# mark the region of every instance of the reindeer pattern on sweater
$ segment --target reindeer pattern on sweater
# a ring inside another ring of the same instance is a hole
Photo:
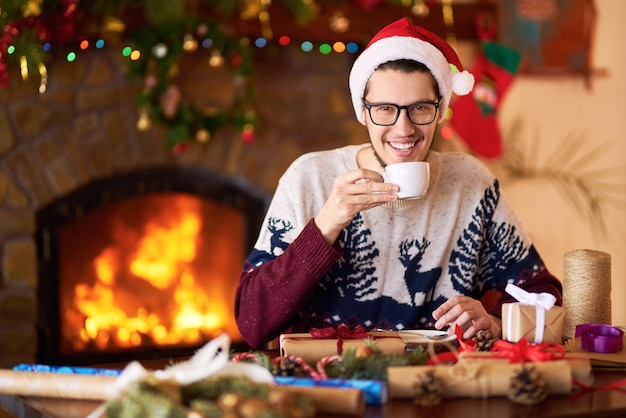
[[[307,306],[299,315],[314,318],[316,323],[362,325],[370,328],[395,329],[430,328],[435,324],[431,312],[447,299],[455,295],[466,295],[479,299],[487,290],[504,288],[506,284],[525,276],[521,272],[538,271],[544,268],[540,257],[502,194],[498,181],[486,168],[471,156],[460,153],[440,153],[431,151],[427,159],[431,165],[431,181],[425,198],[372,209],[358,213],[339,236],[337,244],[343,255],[319,280],[316,289]],[[356,155],[361,146],[348,146],[340,149],[307,154],[294,162],[281,179],[254,249],[246,261],[258,267],[280,255],[308,221],[318,213],[329,195],[335,177],[356,168]]]

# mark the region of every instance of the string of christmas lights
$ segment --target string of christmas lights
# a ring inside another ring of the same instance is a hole
[[[262,35],[254,39],[226,36],[217,22],[199,18],[185,8],[184,0],[167,0],[167,8],[161,0],[147,0],[140,3],[149,22],[138,30],[128,31],[123,20],[115,15],[138,4],[130,0],[98,0],[86,3],[75,0],[4,0],[0,7],[0,24],[4,29],[0,36],[0,88],[10,85],[8,64],[15,64],[23,81],[35,73],[40,78],[39,93],[46,94],[50,74],[46,66],[46,57],[50,54],[64,57],[69,63],[81,60],[81,54],[106,48],[115,48],[127,60],[133,74],[143,80],[144,86],[137,99],[138,108],[137,129],[146,130],[157,123],[167,129],[166,141],[175,152],[185,152],[192,141],[207,144],[219,129],[233,125],[240,133],[241,140],[247,143],[254,142],[256,119],[251,78],[253,73],[252,48],[276,52],[277,48],[294,46],[294,41],[289,34],[274,34],[269,13],[271,0],[248,0],[241,3],[240,18],[244,20],[258,19]],[[214,68],[229,66],[234,74],[234,99],[229,109],[201,109],[185,103],[174,77],[183,54],[206,54],[208,66]],[[304,40],[299,42],[299,51],[324,56],[335,54],[357,54],[361,48],[357,42],[332,41],[318,42]],[[292,11],[296,20],[305,21],[316,15],[319,8],[313,0],[290,0],[284,2]],[[76,34],[77,18],[89,14],[101,13],[99,34],[89,36]],[[332,32],[344,33],[349,30],[349,19],[340,13],[335,13],[328,23]],[[420,17],[429,13],[425,0],[399,0],[405,6],[411,6],[413,12]],[[397,0],[353,0],[366,11],[385,1],[397,4]],[[230,0],[198,0],[222,10],[235,7]]]

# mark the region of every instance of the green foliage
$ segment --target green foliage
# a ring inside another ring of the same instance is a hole
[[[253,381],[247,378],[239,378],[233,377],[231,378],[208,378],[191,384],[184,387],[182,391],[184,403],[188,403],[192,400],[212,400],[216,399],[221,395],[225,393],[236,393],[246,397],[257,397],[266,398],[270,391],[270,386],[266,384],[261,384]]]
[[[326,369],[328,376],[336,378],[349,379],[387,380],[387,367],[400,366],[422,365],[426,364],[428,358],[428,354],[421,346],[412,351],[401,354],[385,354],[376,348],[371,356],[358,356],[356,349],[352,348],[346,350],[342,353],[341,360],[331,363]]]
[[[105,406],[105,416],[108,418],[131,418],[142,417],[165,418],[187,418],[188,408],[171,398],[161,391],[158,385],[144,381],[139,381],[131,384],[125,391],[122,397],[108,401]]]

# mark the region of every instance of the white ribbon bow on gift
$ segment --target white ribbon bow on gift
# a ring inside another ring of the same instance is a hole
[[[115,381],[115,397],[119,396],[128,385],[136,381],[147,379],[155,379],[159,381],[168,381],[175,382],[181,385],[186,385],[201,380],[210,376],[226,375],[231,376],[246,376],[257,382],[270,383],[274,382],[273,376],[269,370],[262,366],[250,363],[229,361],[230,337],[226,334],[222,334],[201,348],[188,360],[162,370],[158,370],[151,372],[147,370],[137,361],[130,362]],[[100,417],[104,411],[104,405],[102,405],[86,418],[95,418]]]
[[[511,283],[506,286],[505,291],[512,296],[522,304],[535,306],[536,310],[536,315],[535,344],[541,343],[543,340],[545,324],[545,311],[550,309],[556,304],[556,298],[554,295],[547,293],[530,293]],[[507,331],[508,335],[512,335],[512,310],[509,310],[509,317],[507,323]]]

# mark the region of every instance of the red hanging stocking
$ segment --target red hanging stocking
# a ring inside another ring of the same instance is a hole
[[[503,146],[497,116],[497,111],[505,94],[512,82],[520,60],[520,55],[515,51],[502,45],[492,42],[483,42],[481,52],[477,57],[471,72],[475,77],[476,83],[472,94],[457,97],[452,107],[453,113],[450,123],[460,137],[476,155],[488,158],[496,158],[501,156]]]

